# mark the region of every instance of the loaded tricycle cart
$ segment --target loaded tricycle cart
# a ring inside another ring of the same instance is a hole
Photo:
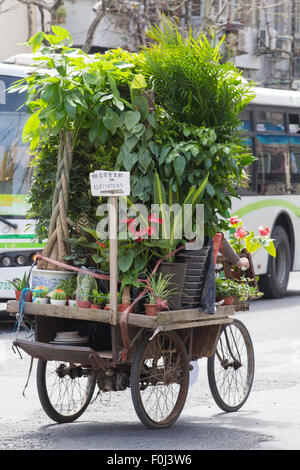
[[[117,244],[111,243],[110,310],[97,310],[64,306],[42,305],[26,302],[8,301],[8,310],[12,315],[16,314],[19,321],[34,321],[35,340],[15,339],[14,346],[38,359],[37,372],[37,388],[42,407],[49,417],[59,423],[73,422],[83,413],[91,401],[96,384],[100,392],[119,391],[130,388],[134,408],[141,422],[148,428],[156,429],[169,427],[177,420],[184,406],[188,393],[191,362],[203,358],[208,358],[207,365],[209,385],[214,399],[221,409],[228,412],[238,410],[246,401],[251,389],[254,373],[254,356],[251,338],[244,324],[239,320],[233,318],[235,306],[216,306],[214,314],[207,314],[200,308],[189,308],[161,311],[154,316],[132,313],[129,307],[124,312],[118,312],[116,294],[117,276],[116,267]],[[138,302],[138,296],[133,303]]]

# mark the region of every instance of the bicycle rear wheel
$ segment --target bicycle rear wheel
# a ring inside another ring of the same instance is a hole
[[[155,429],[166,428],[174,424],[181,412],[185,403],[188,390],[189,378],[189,363],[188,358],[184,344],[181,339],[177,334],[169,332],[159,332],[151,341],[147,335],[137,347],[131,369],[131,391],[132,399],[136,413],[143,424],[150,429]]]
[[[251,391],[254,375],[254,353],[252,341],[246,326],[240,321],[235,318],[233,323],[222,326],[214,354],[207,360],[208,381],[212,395],[216,403],[223,411],[230,412],[236,411],[241,408],[246,401]]]

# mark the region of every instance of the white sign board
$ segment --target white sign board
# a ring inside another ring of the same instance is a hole
[[[90,174],[91,192],[93,196],[126,196],[130,194],[130,174],[129,172],[98,170]]]

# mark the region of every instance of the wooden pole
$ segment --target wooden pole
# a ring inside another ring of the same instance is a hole
[[[109,225],[110,247],[110,298],[111,320],[111,325],[117,325],[117,301],[118,279],[118,252],[117,229],[117,220],[118,198],[117,196],[110,196],[109,213]]]

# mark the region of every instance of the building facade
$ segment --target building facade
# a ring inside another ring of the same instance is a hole
[[[245,78],[252,80],[262,86],[280,88],[300,88],[300,0],[222,0],[188,0],[184,2],[178,0],[179,8],[172,11],[174,15],[179,16],[183,25],[192,24],[195,30],[207,30],[211,27],[217,29],[220,37],[225,34],[228,47],[224,52],[243,71]],[[121,2],[115,2],[106,0],[106,4],[110,7],[96,28],[93,39],[93,50],[103,50],[120,47],[134,51],[137,46],[134,21],[138,18],[141,27],[146,29],[147,25],[143,17],[143,8],[146,3],[150,11],[159,5],[165,13],[171,12],[170,8],[176,6],[176,0],[156,1],[152,0],[140,1],[123,1],[124,5],[132,4],[132,10],[138,14],[135,18],[120,9]],[[28,39],[29,29],[28,7],[17,0],[5,0],[0,3],[0,60],[28,50],[25,46],[19,45]],[[64,4],[60,7],[57,22],[70,31],[75,46],[82,47],[89,27],[96,15],[96,8],[102,8],[104,2],[93,0],[64,0]],[[31,7],[31,23],[30,28],[33,34],[41,29],[41,19],[38,7]],[[45,24],[49,26],[49,15],[45,12]],[[43,0],[51,3],[54,0]]]

